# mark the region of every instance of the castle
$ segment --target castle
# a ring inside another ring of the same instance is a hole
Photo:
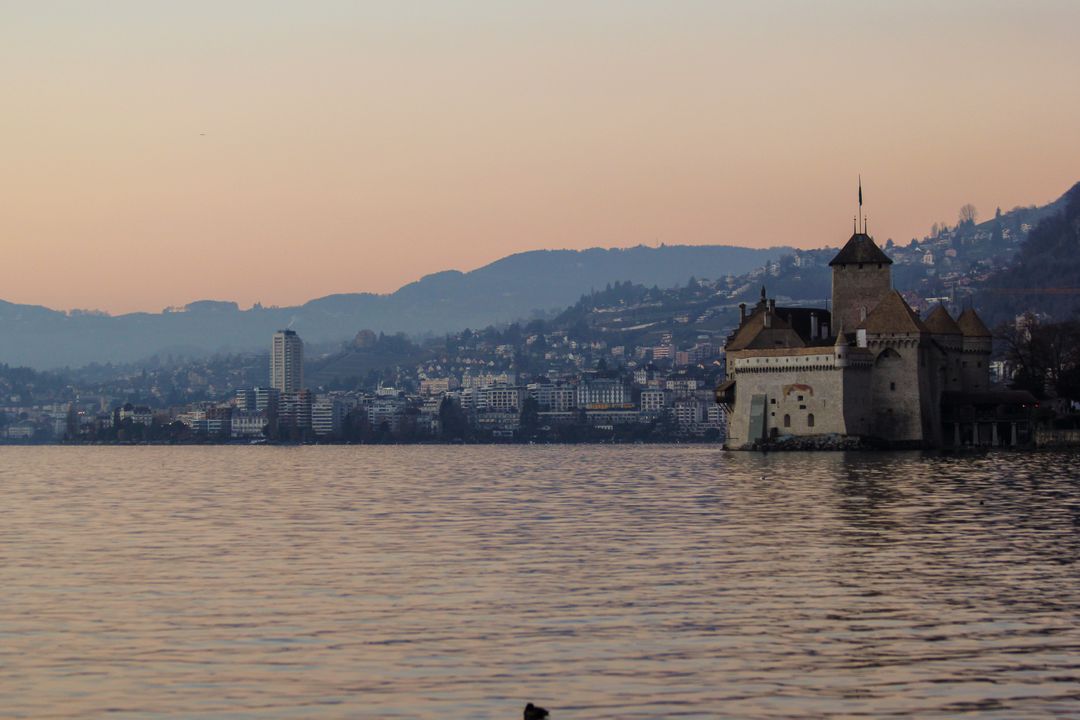
[[[739,325],[726,344],[726,380],[717,389],[717,401],[724,405],[728,416],[727,447],[748,449],[778,441],[831,436],[856,437],[895,447],[932,447],[974,445],[1019,445],[1029,441],[1031,409],[1036,402],[1029,393],[990,389],[991,334],[972,307],[965,310],[955,319],[940,304],[923,320],[892,287],[891,260],[868,234],[856,231],[830,263],[832,278],[831,310],[777,307],[763,286],[758,304],[750,311],[741,303]]]

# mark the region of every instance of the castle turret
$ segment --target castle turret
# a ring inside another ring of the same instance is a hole
[[[963,334],[962,345],[961,376],[964,392],[986,391],[989,386],[989,364],[992,346],[992,335],[974,309],[969,307],[957,319],[957,324]]]
[[[843,368],[848,366],[848,352],[850,345],[842,326],[838,328],[837,336],[834,344],[834,348],[837,368]]]
[[[924,321],[935,341],[943,352],[940,363],[941,379],[940,389],[947,391],[963,391],[962,374],[962,361],[963,333],[960,327],[943,306],[938,304]]]
[[[832,315],[834,327],[857,328],[891,289],[891,260],[866,233],[855,233],[829,264],[832,269]]]

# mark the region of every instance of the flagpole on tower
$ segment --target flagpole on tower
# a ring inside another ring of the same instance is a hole
[[[863,214],[863,197],[861,185],[861,174],[859,174],[858,179],[858,193],[859,211],[859,215],[862,220],[863,231],[865,234],[865,217]]]

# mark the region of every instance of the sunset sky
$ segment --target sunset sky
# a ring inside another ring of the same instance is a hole
[[[921,238],[935,221],[955,222],[959,206],[971,201],[982,213],[1053,200],[1080,178],[1080,2],[1073,0],[760,1],[689,0],[357,2],[0,1],[0,82],[4,90],[0,176],[0,299],[65,309],[152,310],[206,298],[285,305],[336,292],[389,291],[438,269],[472,269],[511,253],[533,249],[653,244],[838,245],[850,234],[858,173],[862,174],[871,230],[879,240]]]

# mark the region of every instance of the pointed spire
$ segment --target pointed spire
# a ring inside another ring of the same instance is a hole
[[[863,196],[861,184],[861,174],[858,175],[858,192],[859,214],[862,219],[863,234],[866,234],[866,219],[863,213]]]

